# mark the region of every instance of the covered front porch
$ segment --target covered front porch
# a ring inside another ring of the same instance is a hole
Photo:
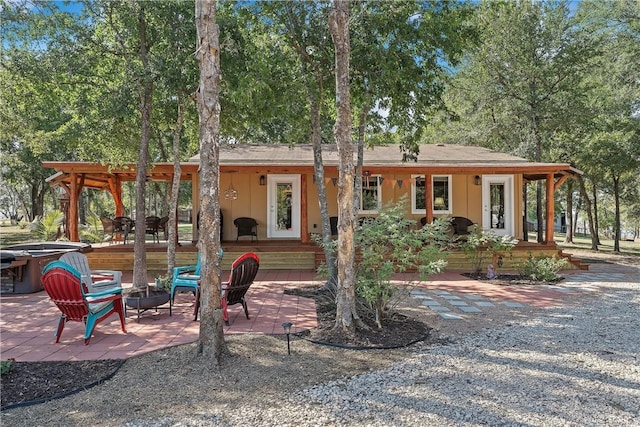
[[[417,221],[424,217],[427,223],[440,216],[459,216],[501,235],[510,235],[520,240],[527,240],[527,183],[543,181],[544,197],[538,207],[543,214],[544,242],[553,243],[553,225],[555,216],[554,193],[567,179],[580,173],[568,164],[538,163],[477,147],[422,144],[417,162],[401,162],[396,146],[382,146],[365,151],[362,172],[362,193],[360,199],[359,215],[376,217],[384,205],[406,199],[411,203],[407,208],[407,217]],[[271,145],[242,145],[221,147],[219,183],[220,209],[225,218],[221,228],[226,240],[235,233],[234,220],[247,217],[258,224],[255,235],[260,241],[293,239],[303,244],[311,242],[311,233],[320,233],[322,222],[319,206],[321,186],[326,194],[328,215],[337,216],[338,160],[336,146],[323,147],[324,176],[319,178],[314,171],[314,158],[311,146],[301,144],[294,147]],[[134,164],[115,166],[84,162],[43,162],[43,166],[55,169],[57,173],[48,179],[50,184],[64,189],[67,196],[66,211],[68,239],[72,241],[79,241],[78,201],[83,187],[110,192],[115,203],[115,212],[108,215],[121,216],[125,210],[122,191],[123,183],[135,181],[136,168]],[[181,165],[180,181],[190,183],[192,241],[198,241],[197,213],[200,209],[199,157],[195,156]],[[173,163],[156,163],[146,171],[147,182],[171,182],[174,178]]]

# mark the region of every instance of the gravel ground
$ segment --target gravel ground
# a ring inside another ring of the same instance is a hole
[[[461,333],[450,320],[441,331],[441,344],[419,344],[401,352],[388,352],[389,362],[384,364],[385,353],[346,352],[322,348],[315,349],[297,341],[289,369],[287,359],[281,357],[281,342],[259,341],[264,349],[252,357],[252,371],[226,372],[224,378],[189,365],[176,367],[173,375],[165,376],[163,391],[154,399],[164,405],[154,406],[154,400],[131,388],[144,379],[134,378],[128,383],[125,378],[134,375],[135,362],[107,384],[71,397],[3,414],[3,425],[120,425],[129,427],[148,426],[408,426],[436,425],[441,426],[640,426],[640,268],[597,263],[591,267],[602,281],[589,283],[569,282],[562,286],[584,288],[569,304],[546,309],[533,309],[499,323],[489,318],[485,327],[479,323]],[[268,364],[281,364],[257,395],[242,385],[247,377],[265,375],[270,372]],[[314,370],[304,360],[314,354],[325,373],[324,380],[301,381],[305,369]],[[210,387],[210,392],[177,388],[181,377],[196,374]],[[161,372],[164,352],[150,357]],[[295,383],[287,384],[286,369],[297,372]],[[254,351],[257,342],[247,344],[247,351]],[[127,407],[132,408],[125,417],[121,412]],[[139,360],[148,367],[150,358]]]
[[[526,320],[467,336],[451,344],[425,348],[416,347],[411,357],[386,369],[311,387],[281,401],[269,401],[224,415],[194,414],[192,418],[179,420],[160,419],[155,423],[143,423],[134,425],[249,425],[272,426],[370,425],[425,426],[473,425],[602,426],[640,426],[640,275],[637,269],[634,282],[599,283],[600,296],[583,305],[545,310]]]

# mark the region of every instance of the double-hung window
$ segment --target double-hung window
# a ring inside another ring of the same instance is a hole
[[[381,193],[380,176],[376,175],[362,176],[362,185],[360,201],[360,213],[378,213],[381,205],[382,196]]]
[[[432,185],[432,194],[430,195],[433,208],[433,214],[452,214],[451,195],[451,188],[452,180],[451,175],[431,175]],[[412,214],[426,214],[425,189],[425,175],[414,175],[412,181]]]

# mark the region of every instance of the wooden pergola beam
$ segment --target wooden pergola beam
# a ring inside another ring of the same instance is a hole
[[[555,179],[554,187],[554,191],[557,191],[562,184],[569,178],[570,178],[570,175],[566,174],[564,175],[563,175],[556,180]]]

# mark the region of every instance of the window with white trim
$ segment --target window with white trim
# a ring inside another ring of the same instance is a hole
[[[412,175],[411,198],[412,207],[411,208],[413,214],[426,214],[425,189],[425,179],[424,175]]]
[[[360,201],[360,213],[378,213],[381,205],[382,197],[381,192],[380,175],[362,176],[362,185]]]
[[[452,175],[432,175],[432,198],[433,214],[452,214],[452,209],[451,201],[452,199]],[[414,175],[412,181],[412,214],[426,214],[425,191],[425,175]]]

